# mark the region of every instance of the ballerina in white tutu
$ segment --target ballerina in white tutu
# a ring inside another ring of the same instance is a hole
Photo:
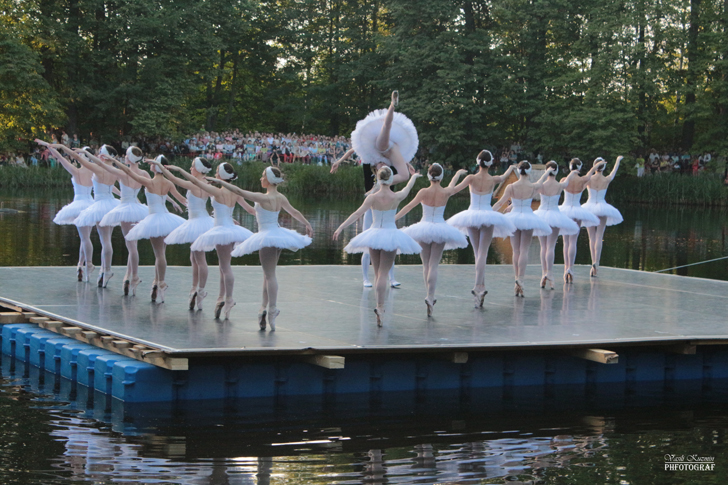
[[[475,174],[469,175],[459,184],[455,188],[455,193],[467,186],[470,191],[470,205],[468,209],[457,214],[448,219],[447,223],[457,228],[468,235],[474,252],[475,260],[475,285],[471,293],[474,299],[474,305],[477,309],[483,306],[484,298],[488,292],[485,289],[485,270],[488,252],[493,237],[507,237],[513,234],[516,229],[512,222],[502,214],[493,210],[491,206],[491,201],[494,188],[508,178],[515,167],[511,166],[502,176],[491,176],[488,172],[493,163],[494,159],[490,151],[482,150],[476,159],[479,171]],[[454,177],[455,181],[461,172],[457,172]]]
[[[118,179],[121,195],[120,204],[114,209],[105,215],[99,223],[101,227],[113,227],[120,224],[124,237],[130,232],[134,224],[144,219],[149,213],[148,207],[139,201],[138,194],[142,186],[123,171],[108,164],[104,163],[98,164]],[[138,275],[139,257],[136,240],[124,239],[128,251],[127,266],[123,281],[123,289],[124,295],[128,295],[130,291],[134,295],[141,280]],[[143,154],[139,147],[132,146],[127,149],[124,162],[134,173],[149,180],[149,174],[138,167],[138,162],[142,160]]]
[[[80,164],[94,173],[92,180],[94,189],[94,203],[79,214],[73,223],[78,227],[91,227],[96,225],[102,247],[101,258],[101,267],[97,282],[98,287],[106,288],[109,281],[113,276],[111,265],[113,254],[113,247],[111,239],[114,226],[101,226],[100,222],[104,216],[119,205],[119,200],[113,196],[114,183],[117,177],[100,166],[102,162],[90,152],[90,148],[85,147],[81,149],[75,149],[74,152],[69,152]],[[107,145],[103,145],[98,153],[112,156],[116,154],[116,150]],[[93,250],[89,247],[87,254]]]
[[[539,236],[540,246],[540,255],[542,270],[541,288],[545,288],[548,282],[553,291],[554,283],[552,272],[555,254],[555,246],[560,233],[564,236],[578,234],[580,229],[576,222],[560,211],[558,204],[561,193],[569,183],[571,178],[578,177],[577,172],[572,172],[565,178],[560,181],[555,180],[558,172],[558,164],[554,161],[549,161],[546,166],[550,173],[547,179],[539,190],[540,196],[540,205],[534,214],[542,218],[552,229],[551,235]]]
[[[511,204],[510,211],[505,215],[515,226],[516,230],[510,238],[513,254],[513,262],[515,277],[515,295],[524,297],[523,282],[528,261],[528,254],[533,236],[546,236],[551,234],[552,230],[548,223],[534,214],[531,207],[533,195],[541,188],[545,180],[553,170],[548,168],[538,182],[532,184],[529,180],[529,175],[531,171],[531,163],[522,160],[517,166],[519,180],[507,186],[502,197],[492,208],[497,210],[510,200]]]
[[[377,181],[380,186],[380,190],[367,196],[361,207],[347,218],[336,230],[333,235],[333,240],[337,240],[342,230],[364,215],[368,209],[372,209],[373,217],[372,226],[352,239],[344,248],[347,253],[361,253],[368,250],[374,267],[375,279],[374,284],[377,302],[375,311],[378,326],[382,326],[384,314],[384,304],[387,292],[387,276],[397,253],[412,254],[420,253],[422,248],[415,240],[397,228],[395,221],[396,210],[401,201],[406,198],[420,174],[416,174],[410,179],[405,188],[398,192],[393,192],[391,188],[394,178],[394,174],[390,167],[382,167],[377,174]]]
[[[149,212],[147,216],[133,227],[124,238],[130,240],[149,239],[155,255],[155,277],[152,284],[151,297],[152,302],[163,303],[168,285],[165,280],[167,266],[165,237],[186,221],[179,216],[168,212],[166,204],[169,193],[183,205],[187,206],[187,201],[177,190],[174,184],[163,176],[159,165],[165,165],[169,163],[164,156],[160,154],[155,160],[147,160],[151,165],[154,175],[151,179],[138,174],[124,164],[116,164],[119,168],[135,181],[144,186]]]
[[[597,225],[599,222],[598,218],[589,211],[582,208],[580,200],[587,183],[596,172],[596,166],[593,166],[591,170],[584,176],[578,175],[582,167],[582,162],[577,158],[570,160],[570,174],[576,174],[576,176],[569,178],[569,182],[564,190],[564,201],[559,207],[560,211],[572,219],[579,227],[587,227]],[[564,283],[573,283],[573,276],[572,269],[575,262],[577,250],[578,232],[576,234],[563,236],[564,276]]]
[[[391,102],[387,110],[376,110],[368,114],[366,118],[358,122],[351,136],[353,150],[357,153],[359,157],[373,164],[383,163],[394,168],[396,172],[393,185],[409,180],[410,174],[408,163],[416,154],[419,142],[416,128],[410,119],[401,113],[395,113],[394,109],[398,104],[398,91],[392,91]]]
[[[62,155],[55,146],[36,138],[36,143],[49,149],[51,154],[64,168],[70,174],[74,192],[74,198],[72,202],[64,206],[54,217],[53,222],[59,225],[74,225],[74,221],[81,212],[93,204],[92,190],[93,184],[92,180],[93,172],[80,165],[76,166]],[[78,281],[88,281],[90,273],[94,267],[92,263],[93,249],[90,237],[92,226],[76,227],[81,241],[77,266],[77,275]],[[85,255],[88,250],[88,257]]]
[[[186,189],[188,220],[169,234],[165,239],[165,244],[192,244],[201,235],[212,229],[214,225],[214,221],[207,211],[207,202],[209,198],[209,194],[187,180],[174,176],[165,166],[161,165],[162,174],[179,187]],[[208,276],[208,268],[205,251],[191,251],[190,256],[192,271],[192,287],[189,294],[189,310],[201,310],[203,301],[207,294],[205,289]],[[189,175],[202,182],[206,183],[205,176],[213,169],[211,164],[205,157],[195,157],[191,163]],[[181,172],[181,168],[173,167]]]
[[[620,156],[616,159],[615,165],[610,174],[606,177],[603,173],[607,163],[600,157],[595,160],[596,174],[587,182],[587,186],[589,197],[587,202],[581,206],[599,218],[599,224],[587,227],[589,237],[592,266],[589,276],[596,277],[601,255],[603,243],[603,238],[606,226],[616,225],[622,222],[623,218],[619,210],[606,202],[605,197],[608,186],[614,180],[621,161],[624,157]]]
[[[462,173],[466,173],[466,170],[460,170],[452,180],[448,187],[442,187],[441,182],[445,172],[440,164],[434,163],[428,168],[428,178],[430,182],[430,187],[420,190],[409,204],[402,208],[396,216],[396,221],[408,213],[420,203],[422,207],[422,220],[401,230],[419,243],[422,248],[420,254],[423,266],[423,275],[427,293],[425,300],[428,318],[432,315],[436,301],[435,296],[435,291],[437,283],[438,267],[444,250],[468,247],[468,243],[464,234],[454,227],[446,223],[443,216],[446,204],[450,197],[456,193],[455,187],[457,180]]]
[[[244,241],[254,234],[247,229],[235,224],[232,214],[237,203],[249,213],[255,215],[254,209],[239,195],[224,187],[216,187],[204,181],[199,180],[192,175],[176,167],[168,167],[175,170],[196,186],[213,197],[212,204],[214,211],[214,224],[213,228],[199,236],[191,246],[191,251],[206,251],[216,250],[218,257],[220,273],[220,291],[215,307],[215,318],[219,318],[222,313],[226,320],[235,304],[233,299],[234,277],[231,264],[231,255],[234,245]],[[216,179],[230,182],[236,179],[237,175],[233,167],[229,163],[225,162],[217,166]]]
[[[266,167],[260,181],[267,193],[250,192],[218,179],[207,179],[213,183],[217,183],[238,195],[254,202],[258,232],[236,246],[232,253],[233,258],[258,252],[264,275],[262,301],[258,316],[260,330],[266,330],[266,321],[270,326],[271,331],[275,331],[276,318],[280,313],[277,304],[278,285],[276,274],[276,268],[282,249],[296,251],[311,244],[313,233],[312,226],[302,214],[292,206],[286,197],[278,191],[278,186],[284,181],[282,173],[277,167]],[[283,209],[306,227],[306,235],[281,227],[278,222],[279,213]]]

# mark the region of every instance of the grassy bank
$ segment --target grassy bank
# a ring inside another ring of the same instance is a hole
[[[618,177],[610,186],[607,198],[612,202],[622,202],[645,203],[653,205],[673,205],[728,206],[728,188],[723,183],[722,177],[715,174],[705,173],[694,176],[674,174],[666,174],[647,176],[639,178],[629,175]]]

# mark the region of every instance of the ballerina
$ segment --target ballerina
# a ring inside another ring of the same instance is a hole
[[[585,176],[578,176],[583,164],[578,158],[574,158],[569,162],[570,174],[574,173],[577,175],[570,179],[564,190],[564,201],[559,207],[560,211],[572,219],[579,227],[587,227],[599,224],[599,219],[589,211],[582,208],[580,201],[581,195],[587,184],[596,171],[595,165]],[[577,250],[578,233],[576,234],[563,236],[564,278],[564,283],[573,283],[573,276],[572,269],[575,262]]]
[[[549,161],[545,167],[550,170],[550,174],[539,190],[541,197],[539,208],[534,213],[545,221],[552,229],[551,235],[539,236],[540,246],[540,256],[542,269],[541,288],[545,288],[548,281],[553,291],[554,285],[552,271],[555,253],[555,246],[560,233],[564,236],[578,234],[580,228],[573,220],[559,210],[558,203],[561,193],[573,178],[578,176],[578,172],[572,172],[565,178],[560,181],[556,181],[556,175],[558,171],[558,164],[554,161]]]
[[[487,150],[482,150],[475,160],[479,168],[477,173],[465,177],[461,183],[455,186],[455,193],[468,186],[470,191],[470,205],[468,209],[451,217],[447,222],[468,235],[474,252],[475,260],[475,285],[471,293],[474,299],[474,305],[477,309],[483,306],[484,298],[488,293],[485,289],[485,269],[489,248],[493,237],[507,237],[513,234],[517,228],[503,214],[494,211],[491,206],[493,191],[496,185],[505,181],[514,169],[513,165],[503,174],[499,176],[491,176],[488,172],[494,161],[493,155]],[[455,174],[456,180],[461,172]]]
[[[235,224],[232,217],[232,213],[237,203],[249,213],[255,215],[254,209],[241,197],[226,188],[216,187],[204,181],[199,180],[192,175],[176,167],[168,167],[177,172],[208,194],[212,196],[212,204],[214,211],[214,224],[213,228],[199,236],[191,246],[191,251],[206,251],[216,250],[218,257],[220,272],[220,291],[215,307],[215,318],[219,318],[223,312],[226,320],[235,304],[233,297],[234,277],[231,264],[231,255],[234,245],[247,239],[253,235],[251,231]],[[217,166],[216,178],[225,181],[234,181],[238,176],[230,163],[224,162]]]
[[[126,236],[132,228],[134,224],[144,219],[149,213],[148,207],[139,201],[138,194],[142,186],[123,171],[105,163],[99,165],[117,178],[121,195],[120,204],[102,218],[99,224],[102,227],[108,226],[112,227],[120,225],[125,239],[125,243],[128,251],[127,266],[123,281],[123,289],[124,295],[128,295],[130,291],[134,295],[141,280],[138,276],[139,257],[137,245],[137,241],[126,239]],[[133,172],[142,177],[150,179],[148,173],[138,167],[138,163],[143,157],[143,153],[138,147],[132,146],[127,149],[124,162]]]
[[[169,234],[165,239],[167,245],[193,243],[201,235],[213,228],[214,221],[207,211],[208,193],[204,191],[191,182],[174,176],[164,165],[160,165],[163,175],[178,186],[186,189],[188,220]],[[189,294],[189,310],[201,310],[203,301],[207,294],[205,289],[208,276],[208,268],[205,251],[194,251],[190,250],[190,258],[192,269],[192,287]],[[198,180],[204,181],[205,176],[212,168],[211,164],[205,157],[195,157],[192,162],[190,168],[190,174]]]
[[[101,226],[100,222],[104,216],[119,205],[119,200],[114,197],[112,191],[117,177],[100,166],[101,160],[93,155],[88,147],[67,152],[83,166],[93,172],[92,180],[94,189],[94,203],[79,214],[73,223],[78,227],[91,227],[95,225],[101,241],[102,250],[101,255],[101,268],[97,283],[98,287],[106,288],[109,281],[114,275],[111,269],[111,265],[113,254],[113,247],[111,239],[114,226]],[[104,144],[98,153],[113,157],[117,152],[114,148]],[[93,250],[88,248],[86,255]]]
[[[366,118],[357,122],[356,129],[351,133],[352,148],[362,159],[374,164],[383,163],[394,168],[396,172],[392,185],[407,181],[410,175],[407,164],[416,154],[418,147],[418,137],[416,128],[410,119],[401,113],[395,113],[394,109],[398,104],[399,96],[397,91],[392,91],[391,102],[387,110],[376,110],[368,114]]]
[[[544,181],[553,169],[547,169],[541,178],[535,184],[528,181],[531,170],[531,163],[522,160],[518,165],[519,180],[507,186],[502,197],[494,206],[492,210],[497,210],[510,200],[512,204],[511,209],[506,215],[515,226],[516,230],[510,238],[513,254],[513,262],[515,277],[515,295],[524,297],[523,282],[528,261],[528,253],[533,236],[545,236],[551,234],[552,230],[548,223],[534,214],[531,207],[533,195],[542,187]]]
[[[347,218],[336,230],[333,235],[333,240],[337,240],[342,230],[364,215],[367,210],[372,209],[373,217],[372,227],[353,238],[344,248],[347,253],[360,253],[368,250],[374,267],[375,277],[375,289],[377,304],[374,310],[378,326],[382,326],[387,287],[387,276],[397,253],[406,254],[420,253],[422,248],[415,240],[397,228],[394,218],[398,204],[406,198],[420,174],[414,174],[405,187],[399,193],[391,190],[394,179],[394,174],[390,167],[382,167],[377,174],[377,180],[381,190],[367,196],[361,207]]]
[[[54,217],[53,222],[59,225],[74,225],[74,221],[82,211],[93,204],[92,190],[93,186],[92,178],[93,173],[81,165],[77,167],[64,157],[54,146],[36,138],[36,143],[47,148],[55,159],[59,161],[70,175],[74,191],[74,198],[72,202],[64,206]],[[92,226],[76,227],[81,241],[77,266],[77,281],[88,281],[90,274],[94,268],[92,263],[93,253],[93,247],[90,237]]]
[[[430,182],[430,187],[419,190],[413,200],[399,211],[395,217],[396,221],[408,213],[418,204],[422,203],[422,218],[420,222],[404,228],[403,232],[411,237],[421,245],[422,249],[420,254],[423,266],[423,275],[427,294],[425,300],[427,311],[427,316],[431,318],[436,301],[434,297],[437,282],[438,268],[444,250],[468,247],[468,242],[465,236],[456,228],[446,223],[443,217],[446,204],[450,197],[456,193],[455,186],[458,179],[467,170],[461,170],[456,173],[448,187],[444,188],[440,185],[444,175],[444,171],[441,165],[434,163],[428,168],[428,178]]]
[[[260,180],[262,188],[266,189],[266,193],[250,192],[218,179],[209,179],[211,183],[216,183],[236,194],[255,203],[256,218],[258,225],[258,232],[236,246],[232,253],[234,258],[258,251],[261,264],[264,274],[262,302],[258,315],[259,330],[266,330],[266,317],[271,331],[275,331],[276,318],[280,313],[277,304],[278,284],[276,274],[276,268],[282,249],[296,251],[311,244],[313,233],[312,226],[304,216],[292,206],[286,197],[278,191],[278,186],[284,181],[282,173],[277,167],[266,167]],[[295,231],[278,226],[278,218],[281,208],[305,226],[307,235],[302,235]]]
[[[606,192],[608,187],[615,177],[621,161],[624,157],[618,156],[614,167],[607,177],[603,173],[607,163],[600,157],[595,160],[596,174],[587,182],[587,186],[589,197],[587,201],[582,207],[598,217],[599,221],[598,225],[587,227],[590,244],[590,248],[592,265],[589,276],[596,277],[601,255],[603,243],[603,238],[606,226],[616,225],[622,222],[623,218],[619,210],[606,202],[605,199]]]
[[[144,186],[149,210],[149,214],[139,222],[126,234],[125,239],[135,241],[142,239],[149,239],[155,255],[155,275],[151,291],[151,302],[163,303],[168,286],[165,280],[167,264],[166,259],[166,245],[163,238],[185,222],[183,218],[168,211],[165,204],[169,193],[183,205],[187,206],[187,201],[177,190],[173,183],[169,181],[163,176],[159,165],[168,165],[168,161],[163,155],[159,155],[155,160],[145,160],[151,164],[154,175],[152,179],[140,175],[125,165],[117,163],[117,167],[127,174],[131,179]]]

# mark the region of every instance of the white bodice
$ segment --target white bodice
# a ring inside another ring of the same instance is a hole
[[[567,191],[564,191],[564,199],[563,206],[569,206],[580,207],[581,205],[580,201],[581,197],[581,193],[571,193]]]
[[[264,209],[257,203],[255,203],[256,217],[257,222],[259,231],[264,231],[279,227],[278,219],[280,211],[271,211]]]
[[[422,203],[422,215],[421,222],[444,223],[444,214],[445,206],[433,207]]]
[[[553,196],[548,196],[541,194],[541,199],[540,203],[539,210],[558,210],[558,202],[561,194],[551,195]]]
[[[214,211],[214,226],[233,226],[234,224],[232,217],[234,207],[229,207],[223,204],[219,203],[213,198],[212,200],[212,204]]]
[[[397,209],[382,211],[372,209],[372,225],[369,227],[375,229],[381,228],[384,229],[397,229],[395,222],[395,217]]]
[[[134,189],[125,185],[120,181],[119,182],[120,189],[121,195],[121,203],[127,203],[138,202],[138,198],[137,198],[140,188]]]
[[[471,191],[470,194],[470,203],[469,210],[492,210],[491,203],[492,196],[492,192],[485,194],[477,194]]]
[[[113,185],[107,185],[99,182],[94,175],[92,179],[94,195],[94,200],[96,201],[104,199],[113,199],[114,197],[112,191]]]
[[[74,191],[74,200],[87,200],[91,199],[91,195],[93,186],[84,186],[80,184],[72,177],[71,179]]]
[[[519,199],[511,198],[512,208],[511,213],[532,213],[531,202],[532,204],[532,198],[524,199]]]
[[[593,188],[588,188],[588,202],[597,203],[601,203],[605,201],[605,197],[607,189],[599,190],[591,189]]]
[[[166,196],[161,196],[150,192],[145,190],[148,208],[150,214],[163,213],[168,213],[166,206]]]
[[[207,209],[207,203],[208,197],[202,198],[195,196],[192,192],[188,190],[186,195],[188,206],[187,204],[187,208],[189,219],[192,219],[209,216]]]

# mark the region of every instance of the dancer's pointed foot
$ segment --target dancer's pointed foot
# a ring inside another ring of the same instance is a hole
[[[77,278],[79,282],[82,282],[83,280],[83,269],[82,265],[79,264],[77,267]]]
[[[203,288],[198,287],[196,301],[197,306],[197,310],[202,310],[202,303],[205,298],[208,294]]]
[[[393,279],[391,281],[390,279],[390,284],[391,288],[400,288],[401,284],[401,283]]]
[[[546,275],[543,275],[540,284],[540,288],[545,288],[547,279],[548,279]]]
[[[166,300],[164,300],[165,296],[165,292],[168,288],[168,285],[164,282],[162,282],[157,285],[157,301],[158,303],[162,303]]]
[[[266,321],[267,312],[265,308],[266,307],[262,307],[258,314],[258,321],[260,330],[263,331],[266,329],[267,322]]]
[[[427,309],[427,316],[431,318],[434,310],[434,306],[438,300],[434,299],[431,303],[426,297],[425,301]]]
[[[569,269],[565,271],[564,276],[564,282],[568,284],[573,284],[573,274],[571,270],[572,269]]]
[[[523,287],[522,283],[518,280],[516,280],[515,283],[515,296],[517,296],[524,297]]]
[[[225,302],[221,310],[224,315],[224,319],[227,320],[232,309],[236,304],[236,303],[233,299],[225,301]]]
[[[386,310],[382,309],[375,308],[374,311],[375,314],[377,319],[377,326],[382,328],[383,324],[383,319],[385,311]]]
[[[155,303],[158,295],[158,285],[156,281],[153,284],[151,292],[151,301]]]
[[[272,308],[268,313],[268,321],[270,328],[271,332],[276,330],[276,326],[275,325],[277,316],[279,316],[280,312],[280,310],[276,308]]]
[[[392,103],[395,107],[397,107],[399,102],[399,97],[398,90],[394,90],[392,93],[391,97]]]
[[[138,276],[132,279],[129,283],[129,285],[132,296],[136,296],[136,290],[138,286],[142,281]]]
[[[477,308],[482,308],[484,303],[484,299],[488,292],[487,290],[482,290],[484,291],[479,292],[474,289],[470,291],[473,296],[474,300],[474,307]]]
[[[550,290],[554,290],[554,282],[553,277],[549,276],[544,276],[545,279],[548,284]]]
[[[114,273],[110,271],[106,271],[108,272],[103,273],[103,288],[107,288],[108,283],[114,275]]]
[[[101,271],[97,279],[97,287],[101,288],[102,286],[103,288],[104,273],[102,272]]]
[[[214,314],[216,319],[219,319],[221,314],[222,309],[225,303],[224,298],[225,297],[219,297],[217,301],[216,302]]]
[[[592,264],[591,266],[590,273],[590,277],[597,277],[597,266],[596,264]]]
[[[190,311],[194,311],[197,297],[197,287],[193,286],[190,291],[188,301],[188,307]]]
[[[364,279],[363,282],[363,287],[367,288],[371,288],[373,286],[371,282],[367,279]]]

